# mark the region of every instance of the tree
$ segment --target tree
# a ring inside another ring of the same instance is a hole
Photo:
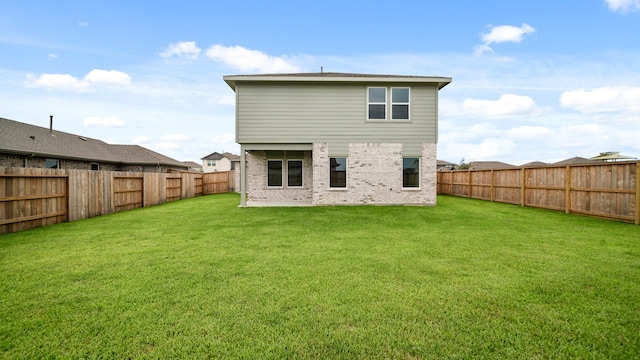
[[[469,162],[465,162],[465,160],[463,157],[460,162],[460,163],[457,168],[463,170],[467,170],[471,168],[471,163]]]

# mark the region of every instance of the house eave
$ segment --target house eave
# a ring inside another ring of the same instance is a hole
[[[440,90],[452,81],[452,77],[420,76],[390,75],[362,74],[334,73],[303,73],[299,74],[268,74],[246,75],[228,75],[223,77],[224,80],[232,90],[236,90],[238,82],[312,82],[316,83],[321,82],[363,83],[435,83]]]

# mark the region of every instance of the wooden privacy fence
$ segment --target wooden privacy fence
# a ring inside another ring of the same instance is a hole
[[[227,192],[234,188],[228,184],[235,179],[226,172],[215,173],[215,177],[199,173],[159,173],[119,172],[80,170],[67,170],[24,168],[0,168],[0,234],[13,232],[68,221],[72,221],[184,199],[207,194]],[[223,184],[222,179],[227,179],[227,184]]]
[[[624,162],[582,165],[574,165],[563,167],[543,167],[493,170],[444,171],[438,172],[438,194],[444,194],[549,209],[618,220],[640,224],[640,162]]]

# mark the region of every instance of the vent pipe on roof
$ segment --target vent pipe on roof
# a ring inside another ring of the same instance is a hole
[[[53,115],[50,115],[50,135],[53,135]]]

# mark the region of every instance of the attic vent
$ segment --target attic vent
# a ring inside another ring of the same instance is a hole
[[[88,140],[84,137],[80,136],[77,137],[83,141],[87,141]]]
[[[30,135],[32,136],[29,136],[29,138],[35,141],[36,137],[34,135]]]

